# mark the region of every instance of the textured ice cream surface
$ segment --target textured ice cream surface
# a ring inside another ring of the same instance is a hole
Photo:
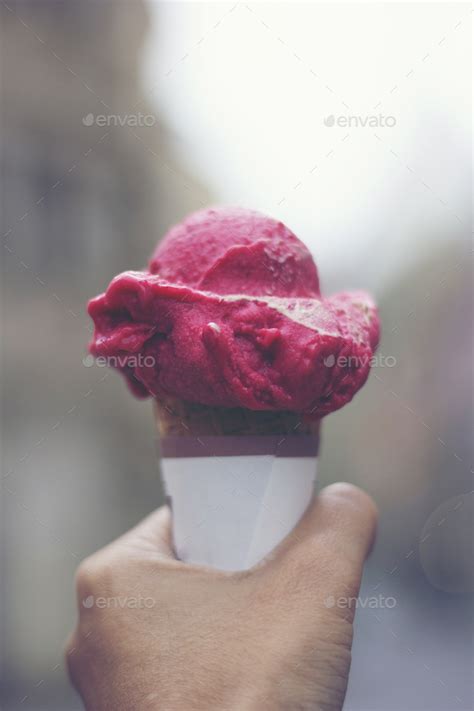
[[[285,297],[296,296],[319,296],[319,286],[316,266],[306,246],[282,223],[253,211],[236,208],[210,209],[193,214],[171,229],[157,248],[150,262],[149,271],[170,282],[220,294],[272,295]]]
[[[173,397],[205,405],[247,408],[253,410],[287,410],[306,414],[316,419],[343,406],[366,381],[379,334],[379,324],[375,304],[365,292],[343,293],[326,299],[321,297],[316,267],[307,248],[281,223],[252,211],[223,208],[198,212],[170,230],[153,255],[149,269],[142,272],[126,272],[113,279],[106,292],[89,302],[89,312],[95,323],[95,334],[90,347],[92,355],[105,357],[127,377],[134,392],[140,396]]]

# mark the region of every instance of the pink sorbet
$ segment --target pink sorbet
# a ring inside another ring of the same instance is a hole
[[[254,410],[286,410],[300,412],[317,419],[345,405],[366,381],[379,337],[379,321],[376,307],[369,295],[363,292],[341,293],[328,298],[321,297],[316,266],[306,246],[282,223],[253,211],[237,208],[218,208],[199,211],[171,229],[157,247],[147,271],[124,272],[113,279],[106,292],[91,300],[88,309],[96,327],[89,351],[123,372],[136,396],[174,396],[184,400],[215,406],[248,408]]]

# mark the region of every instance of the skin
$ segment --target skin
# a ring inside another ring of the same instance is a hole
[[[350,666],[353,631],[354,599],[358,594],[363,566],[374,540],[377,515],[373,501],[360,490],[347,484],[335,484],[323,490],[310,506],[299,525],[268,559],[248,572],[230,574],[181,563],[173,555],[170,534],[170,513],[166,507],[156,511],[131,531],[81,563],[77,576],[79,620],[67,646],[66,657],[71,678],[88,711],[156,709],[162,711],[333,711],[342,709]]]

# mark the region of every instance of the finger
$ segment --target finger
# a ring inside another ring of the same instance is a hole
[[[357,487],[342,482],[326,488],[313,500],[300,523],[275,552],[274,559],[296,564],[299,570],[314,578],[320,586],[325,586],[329,590],[338,586],[358,587],[364,562],[374,542],[377,520],[377,509],[371,497]]]
[[[111,545],[141,552],[150,553],[166,559],[175,559],[172,540],[171,512],[168,506],[163,506],[150,514],[143,520],[133,528],[119,538]]]
[[[313,501],[299,525],[296,533],[300,538],[327,550],[341,551],[346,550],[358,561],[363,563],[371,550],[375,537],[378,516],[376,506],[372,498],[359,488],[347,483],[337,483],[324,488]]]
[[[84,615],[93,606],[95,598],[105,596],[118,585],[129,584],[131,571],[130,564],[134,561],[151,560],[157,563],[175,560],[172,548],[171,535],[171,518],[169,508],[165,506],[152,513],[136,526],[111,543],[91,555],[82,561],[76,572],[76,590],[80,616]]]

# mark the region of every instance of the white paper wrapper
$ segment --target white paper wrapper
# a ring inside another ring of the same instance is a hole
[[[211,566],[225,571],[236,571],[250,568],[268,554],[297,524],[311,500],[317,472],[317,440],[313,437],[264,437],[189,438],[193,443],[186,456],[179,456],[186,447],[183,438],[164,438],[162,445],[162,475],[173,513],[173,532],[176,554],[182,561]],[[275,446],[275,442],[283,443],[281,447]],[[278,453],[264,453],[270,449]],[[273,440],[273,447],[267,445]]]

